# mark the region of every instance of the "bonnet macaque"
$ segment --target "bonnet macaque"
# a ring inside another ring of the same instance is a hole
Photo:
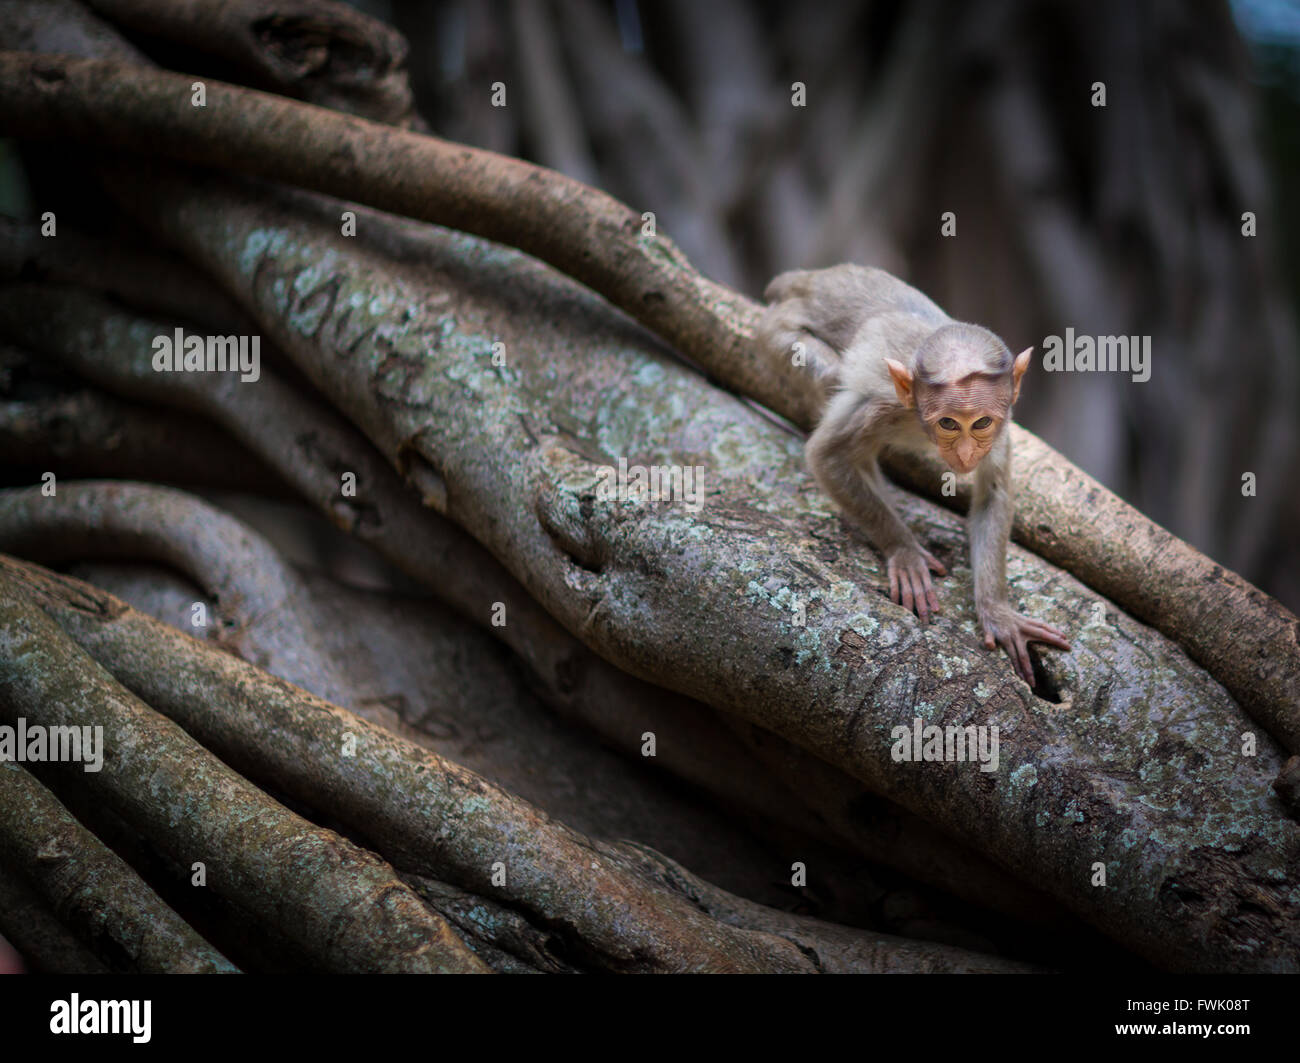
[[[1011,450],[1006,427],[1033,349],[1013,357],[999,337],[979,326],[955,322],[919,291],[880,269],[843,265],[817,271],[793,271],[776,276],[764,293],[769,305],[758,328],[758,341],[787,356],[803,354],[809,368],[828,383],[832,394],[806,447],[807,462],[820,485],[884,556],[893,600],[916,613],[924,624],[939,609],[930,574],[947,575],[942,564],[922,546],[885,498],[877,458],[884,448],[937,451],[951,469],[960,474],[975,472],[969,531],[976,608],[986,647],[1002,646],[1027,684],[1035,685],[1027,644],[1033,640],[1068,651],[1064,635],[1048,624],[1019,615],[1008,602],[1004,561],[1012,521]]]

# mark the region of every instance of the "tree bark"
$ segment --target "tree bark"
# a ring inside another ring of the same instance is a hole
[[[379,550],[403,571],[502,641],[531,666],[547,704],[637,758],[647,730],[660,739],[655,763],[776,825],[852,847],[865,856],[979,904],[1023,917],[1052,915],[1050,902],[972,851],[799,748],[696,701],[620,672],[564,630],[492,556],[458,526],[423,507],[369,442],[334,411],[291,389],[267,370],[252,389],[218,374],[159,375],[150,368],[151,350],[139,337],[167,333],[168,325],[124,312],[82,291],[24,286],[0,292],[0,330],[121,394],[204,413],[259,455],[336,525]],[[247,534],[219,530],[231,522],[220,514],[115,514],[112,505],[128,504],[134,492],[99,493],[85,506],[77,502],[86,487],[76,485],[57,502],[15,491],[0,504],[0,548],[36,559],[74,558],[128,537],[128,554],[143,546],[142,533],[151,533],[153,545],[140,556],[175,562],[213,594],[230,581],[229,573],[252,573],[261,567],[235,547]],[[318,667],[297,652],[284,656],[289,668],[278,668],[252,644],[243,656],[294,682],[335,674],[327,660]],[[247,608],[265,594],[257,588],[220,596],[253,617],[275,614]],[[356,495],[341,494],[339,473],[347,469],[357,474]],[[243,616],[226,618],[243,641],[256,638]],[[488,624],[495,602],[504,607],[502,625]],[[331,693],[310,679],[302,684],[325,697]],[[297,582],[272,565],[276,583]],[[318,611],[314,605],[289,606],[310,617]],[[341,694],[339,703],[356,710],[356,702]],[[295,638],[300,645],[306,634],[300,622]],[[132,478],[129,468],[117,467],[117,476]],[[217,561],[225,572],[212,579]],[[291,603],[298,592],[279,596]]]
[[[17,763],[0,763],[0,856],[10,869],[20,869],[53,907],[56,915],[94,945],[103,960],[113,959],[119,969],[137,973],[237,973],[237,969],[164,904],[121,858],[83,827],[36,778]]]
[[[984,851],[1158,964],[1183,969],[1294,970],[1299,839],[1282,801],[1294,806],[1292,772],[1267,789],[1285,754],[1266,738],[1253,754],[1233,700],[1167,642],[1048,566],[1013,550],[1013,591],[1071,631],[1075,652],[1043,660],[1037,700],[978,646],[959,529],[948,514],[907,497],[902,510],[955,573],[946,588],[947,619],[927,630],[867,588],[880,586],[880,568],[840,527],[803,472],[797,444],[672,362],[587,294],[521,255],[360,211],[360,240],[338,242],[339,204],[160,174],[150,180],[120,163],[105,170],[116,198],[220,280],[324,395],[358,425],[432,508],[471,531],[511,573],[477,588],[493,592],[517,579],[572,633],[617,666],[703,703],[748,721],[733,727],[742,744],[753,723],[776,732]],[[642,234],[639,215],[595,192],[528,165],[350,120],[213,83],[201,133],[175,78],[134,68],[0,56],[0,124],[31,134],[45,121],[55,133],[109,146],[170,154],[347,195],[505,240],[555,263],[658,331],[722,382],[807,426],[825,397],[781,357],[765,366],[750,344],[756,306],[697,275],[667,240]],[[1284,744],[1297,748],[1298,621],[1289,612],[1127,507],[1029,434],[1014,430],[1020,496],[1016,536],[1181,641]],[[685,922],[641,931],[662,970],[676,962],[809,969],[785,947],[791,943],[817,969],[863,969],[871,946],[721,897],[661,857],[622,850],[614,862],[628,897],[654,882],[689,898],[717,952],[678,951]],[[913,720],[943,725],[997,724],[1008,769],[982,774],[971,764],[901,763],[890,753],[894,729]],[[600,475],[620,458],[632,465],[700,467],[711,476],[700,507],[605,498]],[[432,868],[401,869],[420,892],[454,911],[485,884],[462,865],[460,885],[424,887]],[[515,953],[486,938],[475,943],[502,966],[547,969],[523,926]],[[614,968],[629,963],[598,918],[575,936]],[[149,654],[143,635],[106,650],[105,663],[120,669]],[[962,957],[911,957],[887,945],[890,963],[971,965]],[[210,406],[246,429],[253,406],[226,399]],[[934,468],[912,464],[895,472],[935,494]],[[547,833],[561,877],[581,854]],[[184,714],[178,693],[156,674],[151,697]],[[49,294],[12,288],[0,311],[19,323],[20,300]],[[316,469],[294,485],[335,507]],[[522,901],[544,922],[535,879]],[[374,514],[349,508],[341,519],[363,528]],[[310,801],[326,799],[314,777],[301,783]],[[505,805],[529,830],[542,830],[514,805]]]
[[[1282,883],[1296,873],[1300,834],[1267,794],[1284,757],[1266,738],[1253,759],[1235,751],[1245,722],[1230,697],[1166,641],[1047,564],[1013,549],[1009,566],[1015,596],[1072,633],[1075,651],[1043,660],[1044,687],[1061,705],[1031,697],[1000,659],[979,648],[957,521],[927,503],[904,497],[903,512],[950,567],[947,620],[926,629],[870,588],[884,583],[876,558],[851,541],[805,474],[798,442],[669,360],[579,288],[519,255],[457,235],[399,225],[401,256],[340,248],[328,224],[209,182],[150,186],[149,218],[258,316],[270,336],[399,468],[417,473],[427,501],[473,532],[562,623],[613,663],[777,732],[963,838],[1158,964],[1189,969],[1287,969],[1294,964],[1295,906]],[[898,763],[890,756],[891,732],[918,717],[935,724],[998,724],[1008,771],[987,773],[935,763]],[[705,466],[711,478],[703,509],[597,500],[598,470],[619,455],[631,464]],[[1102,889],[1091,884],[1097,861],[1119,879]],[[368,215],[364,228],[382,245],[382,219]],[[794,603],[807,602],[807,627],[792,623]],[[509,353],[504,371],[490,362],[497,342]]]
[[[808,427],[825,401],[815,381],[782,358],[759,358],[751,341],[757,309],[749,300],[698,275],[665,235],[644,236],[640,215],[596,190],[530,164],[214,82],[209,83],[209,104],[201,124],[173,103],[188,92],[188,79],[113,62],[5,53],[0,57],[0,123],[24,136],[66,135],[88,144],[168,155],[331,193],[511,244],[554,265],[642,321],[727,386]],[[1300,620],[1283,606],[1142,516],[1027,431],[1012,425],[1018,507],[1012,535],[1045,558],[1062,565],[1183,645],[1195,659],[1214,674],[1271,734],[1293,751],[1300,751]],[[1149,578],[1156,569],[1167,588]]]
[[[15,584],[8,563],[0,560],[5,570],[0,589],[0,718],[15,728],[19,719],[44,726],[101,726],[109,752],[99,773],[85,773],[79,763],[61,763],[50,771],[63,785],[87,788],[151,838],[180,865],[204,864],[209,887],[239,904],[253,917],[284,927],[299,937],[323,969],[338,971],[484,972],[490,970],[377,858],[333,833],[311,825],[261,793],[200,747],[186,732],[152,711],[81,650],[29,600],[30,581]]]
[[[256,86],[387,124],[409,127],[415,119],[411,89],[406,74],[407,42],[396,29],[347,5],[326,0],[87,0],[89,6],[113,23],[216,57],[246,73]]]
[[[925,945],[787,916],[718,893],[719,917],[695,899],[706,886],[665,858],[585,838],[477,775],[237,659],[187,637],[85,584],[0,555],[4,613],[58,646],[70,637],[130,690],[143,697],[248,776],[286,791],[347,824],[407,871],[436,876],[521,909],[565,938],[568,954],[585,966],[616,971],[806,972],[911,970],[1022,971],[1026,966],[939,945]],[[297,891],[269,878],[260,884],[241,882],[242,889],[293,895]],[[211,830],[212,807],[195,807],[195,828]],[[29,667],[8,688],[30,683]],[[819,961],[820,947],[826,948],[830,962]],[[438,948],[432,935],[425,950]]]

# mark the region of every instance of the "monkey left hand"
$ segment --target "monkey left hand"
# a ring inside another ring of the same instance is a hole
[[[946,570],[940,561],[918,544],[914,542],[886,552],[887,570],[890,582],[891,599],[910,611],[914,610],[924,625],[929,623],[931,613],[937,613],[940,609],[930,577],[931,571],[941,576],[947,576]]]
[[[1006,651],[1021,678],[1032,688],[1036,685],[1028,649],[1028,642],[1040,642],[1068,652],[1071,648],[1063,633],[1045,623],[1018,614],[1007,604],[1001,603],[980,614],[980,625],[983,630],[986,649],[993,649],[998,644]]]

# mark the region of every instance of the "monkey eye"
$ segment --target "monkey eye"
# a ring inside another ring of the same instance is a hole
[[[938,420],[938,425],[945,430],[950,431],[955,431],[959,429],[959,426],[955,420],[949,417],[945,417]]]
[[[993,418],[986,416],[976,421],[972,426],[972,429],[977,430],[982,430],[991,426]]]

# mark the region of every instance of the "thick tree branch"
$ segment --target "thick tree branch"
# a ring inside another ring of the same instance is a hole
[[[632,839],[657,849],[722,887],[771,906],[789,904],[791,892],[773,883],[773,867],[788,867],[794,852],[807,858],[815,843],[803,837],[780,844],[767,821],[758,816],[751,835],[697,794],[684,793],[642,763],[634,767],[583,730],[553,719],[537,701],[503,647],[429,601],[353,590],[322,576],[303,576],[304,605],[316,619],[313,643],[321,653],[338,662],[354,696],[347,709],[486,778],[586,835],[604,840]],[[151,566],[79,565],[72,572],[187,634],[199,635],[187,622],[198,589],[168,572]],[[827,896],[817,913],[846,923],[860,917],[866,906],[853,907],[855,877],[860,861],[840,851],[818,851],[818,892]],[[271,645],[265,669],[282,677],[301,664]],[[892,823],[884,816],[881,832]]]
[[[525,910],[564,936],[573,957],[602,969],[630,971],[817,971],[805,948],[824,931],[836,941],[854,941],[852,969],[871,970],[860,964],[885,962],[897,940],[809,921],[781,929],[783,917],[773,911],[759,927],[753,914],[716,922],[688,893],[645,875],[635,849],[591,841],[476,775],[232,657],[186,637],[88,585],[0,555],[0,583],[7,599],[21,596],[49,612],[49,630],[63,629],[130,689],[149,699],[229,762],[349,824],[406,870],[438,877]],[[911,944],[892,960],[913,969],[1024,970],[1019,965],[944,946]],[[355,743],[354,755],[341,755],[349,735]],[[730,899],[738,912],[745,903]]]
[[[728,804],[756,811],[768,823],[781,823],[795,832],[847,844],[868,858],[940,887],[949,893],[1021,917],[1051,915],[1052,904],[983,858],[888,800],[865,793],[861,784],[786,741],[724,714],[721,720],[703,704],[621,672],[565,631],[494,557],[460,528],[422,505],[364,436],[330,408],[318,404],[265,371],[255,387],[217,373],[169,375],[152,372],[150,348],[140,338],[167,332],[165,325],[124,312],[80,290],[23,286],[0,290],[0,330],[34,346],[105,386],[127,394],[202,412],[256,452],[297,491],[344,530],[379,549],[392,563],[505,643],[534,669],[541,695],[553,709],[592,728],[627,755],[644,762],[640,749],[647,730],[658,737],[654,764],[718,795]],[[94,506],[74,517],[65,505],[22,506],[21,514],[5,521],[0,505],[0,547],[37,560],[63,549],[62,557],[96,548],[102,518]],[[300,656],[288,671],[275,666],[273,657],[261,658],[263,667],[324,696],[315,667]],[[210,538],[211,558],[224,557],[240,539],[218,534]],[[175,557],[183,549],[184,527],[206,525],[206,518],[176,522],[182,541],[155,555]],[[191,574],[214,593],[219,589],[205,577],[213,561],[196,556]],[[63,543],[67,522],[76,518],[82,528],[71,554]],[[356,496],[346,497],[340,491],[340,473],[357,473]],[[505,607],[506,624],[489,625],[495,602]],[[236,628],[256,645],[261,631],[250,631],[242,618]],[[355,698],[340,694],[339,703],[362,712]],[[225,568],[256,568],[245,556]],[[212,523],[223,528],[229,521],[218,513]],[[413,460],[408,471],[418,473],[425,468]],[[429,481],[416,475],[414,483],[427,489]]]
[[[0,280],[28,282],[46,281],[79,285],[130,304],[138,309],[182,322],[202,324],[220,332],[253,332],[252,322],[237,304],[184,260],[107,239],[61,229],[56,239],[42,236],[37,225],[23,224],[0,214]]]
[[[88,0],[89,6],[116,24],[214,55],[249,73],[256,86],[387,124],[408,126],[415,120],[412,95],[406,72],[407,42],[396,29],[345,4],[321,0]]]
[[[783,358],[766,363],[750,343],[757,309],[750,301],[698,275],[665,236],[642,236],[640,215],[594,189],[530,164],[210,81],[207,107],[198,111],[188,105],[190,79],[112,62],[5,53],[0,56],[0,127],[15,136],[67,136],[85,143],[167,155],[328,192],[512,244],[548,262],[602,294],[667,339],[728,386],[807,426],[813,422],[824,398],[812,381]],[[1300,620],[1274,600],[1142,516],[1027,431],[1013,427],[1018,505],[1014,531],[1017,540],[1070,571],[1177,640],[1290,749],[1300,752]]]
[[[32,481],[48,470],[61,478],[84,477],[148,478],[155,481],[277,494],[284,491],[280,481],[259,459],[204,420],[112,398],[96,391],[84,390],[37,399],[0,402],[0,460],[12,473],[27,472]]]
[[[805,473],[799,444],[662,356],[585,292],[518,254],[431,229],[407,260],[339,248],[331,230],[281,204],[233,193],[217,181],[150,185],[147,216],[246,303],[285,352],[396,463],[424,462],[447,514],[474,532],[563,624],[617,664],[774,730],[974,844],[1159,964],[1194,969],[1282,969],[1294,962],[1294,901],[1280,885],[1300,862],[1300,833],[1266,794],[1283,757],[1266,739],[1253,759],[1239,753],[1243,719],[1230,698],[1172,645],[1036,559],[1013,549],[1009,567],[1015,594],[1071,634],[1075,651],[1043,660],[1043,691],[1058,691],[1062,708],[1034,698],[976,638],[961,527],[949,514],[907,497],[902,510],[950,568],[945,619],[925,629],[871,588],[883,582],[877,559],[848,538]],[[1004,768],[996,772],[893,759],[890,733],[920,717],[934,724],[999,726]],[[621,457],[646,466],[701,466],[709,479],[700,509],[601,498],[599,471]],[[1103,891],[1093,885],[1090,868],[1100,860],[1121,876]],[[504,373],[491,363],[494,342],[510,353]],[[793,623],[794,603],[808,603],[806,626]]]
[[[92,790],[181,865],[204,864],[209,888],[235,902],[256,918],[280,926],[299,941],[323,969],[334,971],[487,971],[447,925],[400,883],[384,862],[333,833],[311,825],[267,797],[204,750],[176,724],[162,718],[121,686],[31,603],[31,582],[0,558],[0,719],[15,727],[19,718],[45,726],[102,726],[107,750],[100,773],[84,773],[79,763],[62,763],[51,769],[51,777]],[[106,599],[82,596],[81,604],[102,618],[126,607]],[[191,707],[201,713],[203,692],[191,692]]]
[[[7,867],[21,869],[62,921],[115,968],[136,973],[235,973],[237,969],[192,929],[153,892],[127,864],[80,824],[38,780],[17,763],[0,763],[0,858]]]
[[[0,932],[23,956],[33,971],[54,974],[96,974],[109,973],[111,969],[55,916],[48,903],[13,869],[0,864]]]

